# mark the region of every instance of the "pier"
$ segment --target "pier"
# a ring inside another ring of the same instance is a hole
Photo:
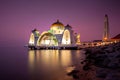
[[[80,46],[28,46],[29,49],[34,50],[42,50],[47,49],[45,50],[49,49],[60,50],[78,50],[83,48]]]

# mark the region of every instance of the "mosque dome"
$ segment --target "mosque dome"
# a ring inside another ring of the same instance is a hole
[[[64,28],[64,26],[61,22],[60,23],[58,19],[56,22],[51,25],[51,28],[55,28],[53,27],[58,28]]]
[[[61,34],[62,33],[64,29],[64,25],[60,22],[59,21],[58,19],[56,22],[51,25],[50,29],[54,31],[55,34]]]

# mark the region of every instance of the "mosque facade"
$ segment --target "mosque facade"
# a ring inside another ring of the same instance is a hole
[[[69,25],[64,26],[63,23],[62,23],[58,20],[51,25],[49,30],[47,31],[45,31],[40,34],[38,30],[36,29],[32,30],[29,41],[28,45],[31,46],[71,46],[80,45],[80,34],[74,33],[74,32],[71,26]]]

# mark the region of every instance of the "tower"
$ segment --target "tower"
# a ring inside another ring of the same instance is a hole
[[[30,36],[29,45],[33,45],[36,46],[37,42],[38,39],[40,35],[38,30],[36,29],[32,30],[32,31]]]
[[[109,41],[109,27],[108,16],[109,15],[105,14],[104,24],[104,28],[103,37],[103,41]]]

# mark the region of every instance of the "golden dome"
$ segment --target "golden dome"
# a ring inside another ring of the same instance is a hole
[[[60,22],[59,21],[58,19],[57,22],[56,22],[51,25],[51,29],[52,28],[64,29],[64,25]]]

